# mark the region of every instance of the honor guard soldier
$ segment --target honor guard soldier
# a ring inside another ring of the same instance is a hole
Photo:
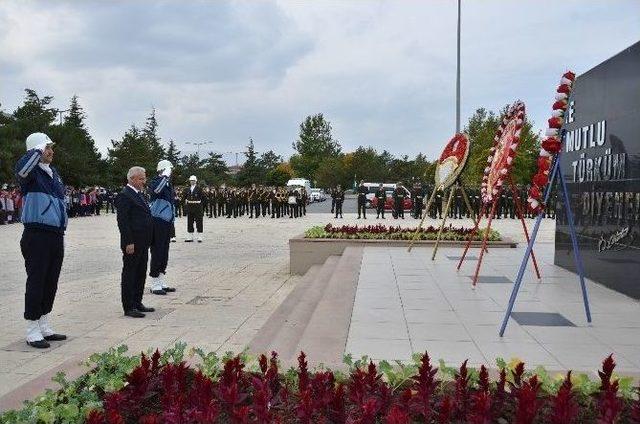
[[[190,187],[184,191],[184,206],[187,217],[187,228],[188,236],[185,240],[185,242],[193,242],[194,222],[195,222],[198,234],[197,242],[202,242],[203,224],[203,210],[204,194],[201,188],[197,184],[197,178],[194,174],[189,177]]]
[[[15,167],[16,176],[23,196],[23,205],[21,218],[24,228],[20,244],[27,274],[24,317],[27,321],[26,343],[35,348],[50,348],[49,341],[59,341],[67,339],[65,335],[55,333],[48,320],[48,316],[52,310],[57,290],[59,276],[64,256],[64,234],[68,220],[64,201],[65,188],[57,171],[50,165],[54,156],[52,140],[45,133],[33,133],[26,138],[26,154],[19,159]]]
[[[151,192],[151,199],[150,208],[153,219],[153,241],[150,248],[151,256],[150,267],[151,287],[151,293],[158,295],[166,295],[167,292],[174,292],[175,288],[169,287],[166,282],[166,269],[167,267],[171,234],[175,217],[174,194],[174,190],[170,182],[170,178],[172,170],[172,165],[170,161],[163,160],[158,163],[157,168],[158,174],[152,181],[150,186]]]
[[[423,190],[420,183],[415,183],[411,194],[413,202],[413,214],[414,218],[422,218],[423,201],[424,195]]]
[[[345,196],[345,192],[342,190],[341,185],[338,184],[336,188],[333,190],[332,194],[332,198],[335,203],[335,218],[339,218],[337,217],[343,218],[342,211],[342,207],[344,200]]]
[[[441,189],[437,188],[434,202],[435,206],[434,214],[433,218],[435,218],[442,219],[442,206],[444,193]]]
[[[393,193],[394,207],[395,211],[394,215],[394,219],[400,218],[404,219],[404,201],[406,194],[405,190],[401,182],[399,182],[396,188]]]
[[[377,201],[377,205],[376,210],[377,214],[376,219],[378,219],[381,215],[383,220],[384,218],[385,220],[384,214],[385,210],[386,194],[383,184],[379,184],[379,187],[375,193],[375,197]]]
[[[364,180],[361,180],[357,190],[357,206],[358,214],[357,219],[361,219],[361,211],[363,219],[366,219],[366,194],[368,194],[368,188],[364,184]]]

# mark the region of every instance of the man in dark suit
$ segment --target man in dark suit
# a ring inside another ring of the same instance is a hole
[[[153,219],[145,197],[142,192],[146,182],[145,168],[134,166],[127,173],[128,184],[122,190],[116,199],[117,221],[121,237],[121,248],[123,252],[123,265],[121,285],[121,298],[125,315],[136,318],[141,318],[145,316],[144,312],[153,312],[154,308],[145,307],[142,303],[142,299],[147,270],[148,253],[153,237]]]

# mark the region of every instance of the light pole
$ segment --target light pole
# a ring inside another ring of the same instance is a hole
[[[200,158],[199,154],[200,146],[214,143],[210,141],[207,142],[187,142],[184,144],[188,144],[193,145],[197,147],[197,154],[198,158]]]
[[[461,27],[461,1],[463,0],[458,0],[457,3],[458,8],[457,11],[457,65],[456,88],[456,133],[460,133],[460,49]]]

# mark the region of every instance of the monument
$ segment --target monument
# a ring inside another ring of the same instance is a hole
[[[640,65],[640,41],[578,77],[569,99],[564,128],[566,132],[560,163],[567,187],[575,220],[578,242],[583,259],[585,276],[610,288],[640,300]],[[559,197],[555,243],[555,264],[577,273],[566,217]]]

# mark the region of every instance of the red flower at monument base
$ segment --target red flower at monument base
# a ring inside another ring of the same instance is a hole
[[[556,154],[562,149],[562,141],[560,138],[560,130],[564,121],[564,114],[568,105],[568,101],[575,79],[575,74],[569,70],[561,77],[560,84],[556,90],[555,101],[552,106],[552,116],[548,121],[548,128],[545,133],[546,137],[541,144],[541,151],[537,163],[538,167],[538,171],[534,176],[532,180],[532,185],[529,191],[527,201],[529,209],[535,213],[541,212],[545,206],[543,202],[544,190],[549,181],[549,172]]]
[[[259,357],[259,368],[248,368],[239,356],[223,361],[218,372],[208,376],[184,363],[159,363],[160,353],[156,352],[151,360],[142,355],[142,363],[127,376],[127,385],[117,391],[100,394],[102,405],[88,413],[85,422],[89,424],[133,423],[259,423],[304,424],[321,423],[372,423],[407,424],[416,422],[469,423],[491,423],[495,422],[568,424],[582,422],[612,423],[617,422],[637,422],[640,401],[625,399],[619,387],[619,380],[613,373],[616,365],[612,356],[606,357],[598,374],[601,380],[591,395],[583,395],[573,388],[570,370],[555,393],[545,387],[537,375],[527,372],[522,362],[511,368],[502,368],[492,383],[486,366],[477,371],[468,369],[466,360],[453,373],[453,377],[445,379],[426,352],[420,356],[411,373],[396,381],[388,382],[388,364],[382,369],[371,361],[354,366],[346,373],[337,374],[325,368],[309,370],[306,355],[301,352],[298,358],[298,367],[285,374],[280,371],[276,353],[272,351],[270,360],[264,354]]]

